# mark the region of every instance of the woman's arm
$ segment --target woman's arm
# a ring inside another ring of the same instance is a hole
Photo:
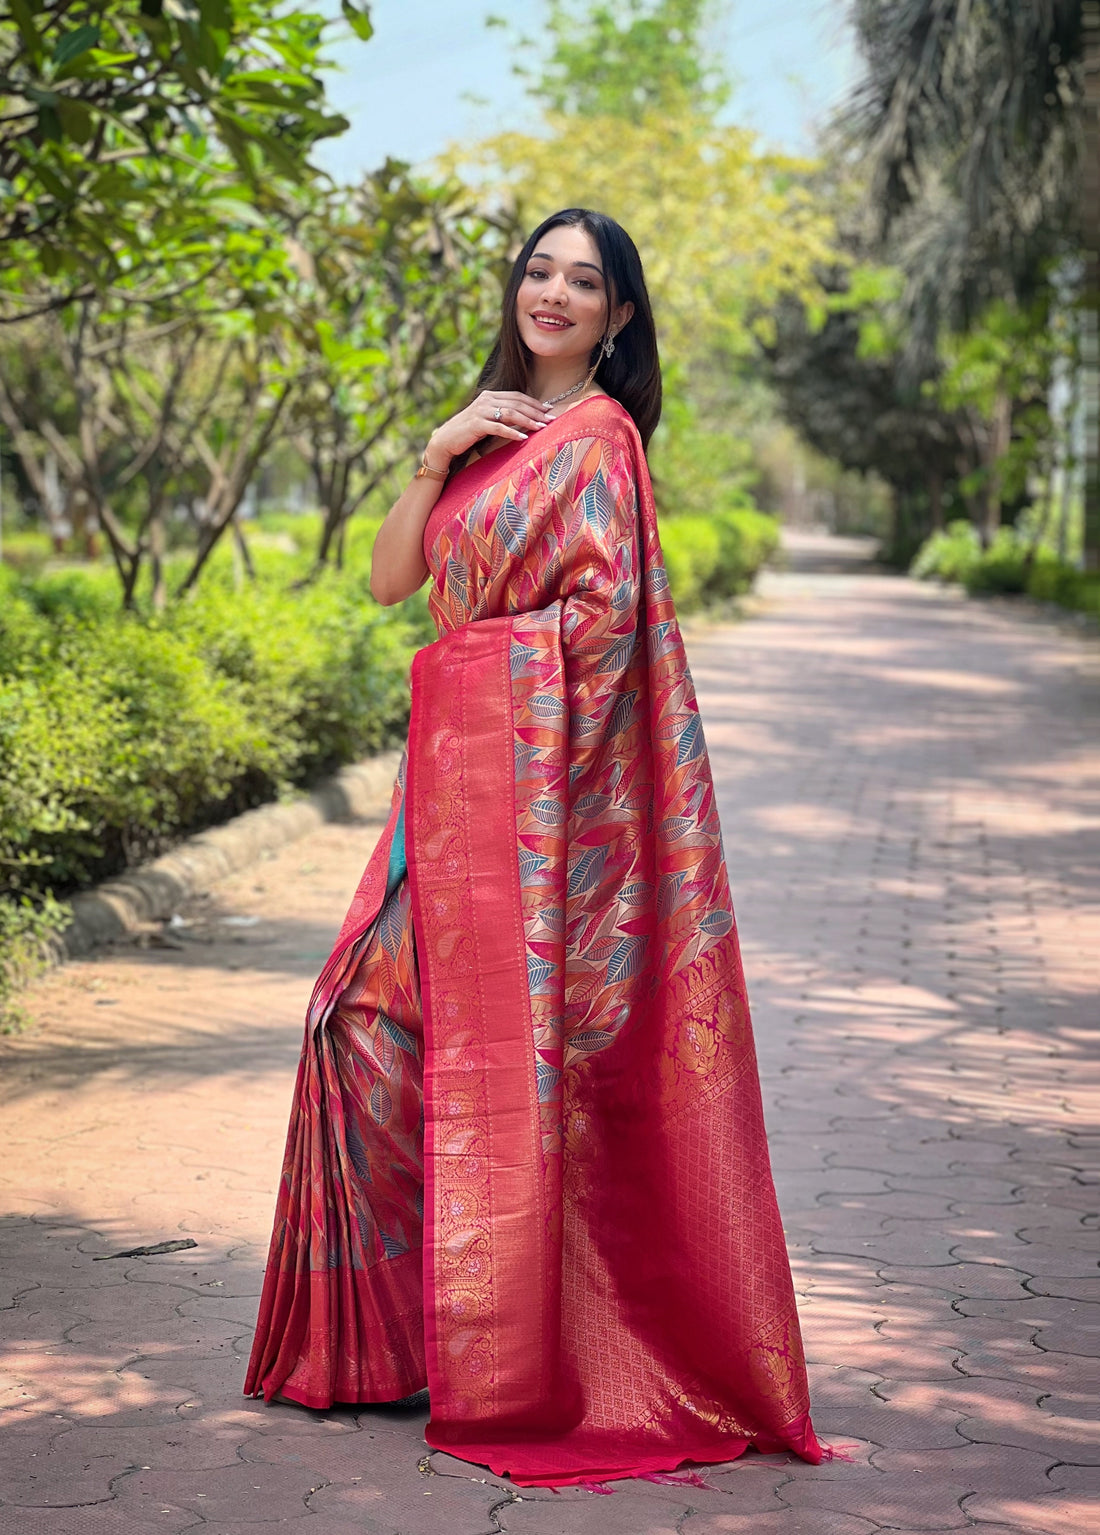
[[[413,478],[390,509],[377,535],[372,555],[370,590],[376,601],[385,607],[403,601],[422,585],[428,573],[423,554],[424,528],[446,482],[435,477]],[[452,460],[488,435],[524,441],[533,431],[555,418],[536,398],[516,391],[482,391],[471,404],[441,425],[430,437],[425,456],[429,467],[446,471]]]
[[[392,507],[379,530],[373,547],[370,583],[371,594],[380,605],[387,606],[403,601],[421,586],[428,573],[423,554],[424,529],[445,482],[432,477],[412,478]],[[447,469],[448,463],[438,451],[433,451],[431,439],[425,457],[431,468]]]

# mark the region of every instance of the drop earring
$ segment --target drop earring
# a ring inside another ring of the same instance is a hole
[[[615,350],[614,337],[614,331],[610,331],[601,343],[602,349],[605,357],[609,359]]]

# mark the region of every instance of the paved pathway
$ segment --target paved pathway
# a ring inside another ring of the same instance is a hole
[[[396,1410],[318,1413],[245,1401],[240,1395],[306,998],[376,831],[334,826],[221,885],[184,915],[190,925],[66,968],[33,993],[34,1030],[4,1045],[0,1154],[0,1531],[29,1535],[261,1532],[274,1526],[335,1535],[870,1535],[978,1529],[986,1535],[1082,1535],[1099,1455],[1086,1415],[1086,1369],[1098,1349],[1096,1114],[1088,1120],[1086,1032],[1097,1016],[1097,765],[1098,646],[1063,627],[864,570],[850,547],[799,540],[794,570],[768,578],[753,622],[692,634],[690,648],[721,793],[725,838],[753,998],[776,1170],[802,1306],[819,1432],[851,1455],[816,1468],[755,1455],[709,1475],[710,1488],[620,1482],[616,1494],[515,1492],[440,1454],[423,1463],[422,1413]],[[195,1249],[140,1259],[98,1257],[187,1235]]]

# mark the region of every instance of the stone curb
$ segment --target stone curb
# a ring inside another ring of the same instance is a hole
[[[318,786],[308,797],[289,803],[267,805],[242,813],[227,823],[195,835],[162,856],[71,898],[72,919],[56,944],[54,956],[58,961],[79,956],[152,922],[167,920],[183,901],[256,861],[265,851],[274,850],[310,834],[325,823],[349,821],[384,822],[388,816],[401,752],[395,749],[344,768]]]

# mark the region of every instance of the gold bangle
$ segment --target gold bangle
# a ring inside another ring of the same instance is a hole
[[[425,449],[421,459],[420,465],[413,478],[420,478],[427,477],[442,481],[446,480],[448,471],[430,467],[427,462]]]

